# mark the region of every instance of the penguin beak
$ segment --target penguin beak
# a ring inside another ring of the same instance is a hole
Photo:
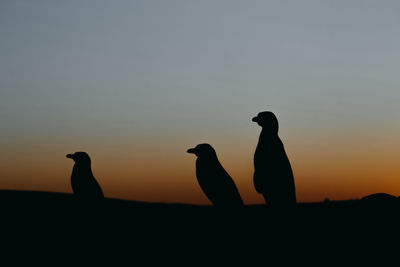
[[[254,122],[258,122],[258,117],[256,116],[257,117],[253,117],[252,120]]]
[[[74,159],[74,155],[72,154],[67,154],[66,157],[72,159]]]
[[[187,153],[195,154],[195,149],[193,148],[191,148],[187,150]]]

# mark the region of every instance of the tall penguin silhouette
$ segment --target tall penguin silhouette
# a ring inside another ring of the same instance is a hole
[[[89,201],[93,201],[100,200],[104,198],[102,190],[92,173],[91,166],[91,160],[87,153],[83,152],[77,152],[73,154],[68,154],[66,157],[74,160],[75,164],[74,164],[72,173],[71,178],[71,183],[74,194],[79,200]]]
[[[285,151],[283,144],[278,135],[278,129],[279,127],[277,118],[272,112],[266,111],[265,112],[261,112],[255,117],[252,120],[262,127],[262,129],[257,147],[255,151],[254,160],[254,166],[255,170],[254,175],[254,183],[256,191],[263,195],[267,205],[274,207],[285,206],[291,206],[296,204],[295,184],[291,165]]]
[[[196,174],[200,187],[208,198],[215,206],[224,207],[235,207],[242,206],[243,202],[236,186],[232,179],[219,162],[217,155],[213,147],[208,144],[200,144],[186,151],[190,153],[197,155],[196,166]]]

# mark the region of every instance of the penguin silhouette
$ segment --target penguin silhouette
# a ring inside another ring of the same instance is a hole
[[[75,163],[73,167],[71,178],[71,183],[74,194],[79,200],[92,201],[100,200],[104,198],[102,190],[92,173],[91,166],[91,160],[87,153],[83,152],[75,152],[77,153],[65,155],[68,158],[73,159]]]
[[[219,162],[217,155],[213,147],[208,144],[199,144],[194,148],[188,149],[187,152],[197,155],[196,166],[196,174],[198,182],[201,188],[210,201],[216,206],[223,207],[235,207],[242,206],[243,202],[236,186],[232,179]]]
[[[279,127],[277,118],[272,112],[266,111],[265,112],[261,112],[255,117],[252,120],[262,127],[262,129],[257,147],[255,151],[254,160],[254,185],[257,192],[263,195],[263,196],[268,206],[291,206],[296,204],[295,184],[291,165],[284,148],[283,144],[278,135],[278,129]]]

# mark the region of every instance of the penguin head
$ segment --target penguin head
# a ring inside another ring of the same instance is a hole
[[[73,154],[67,154],[66,157],[74,160],[75,163],[81,165],[90,165],[91,161],[91,160],[88,154],[84,152],[76,152]]]
[[[269,130],[269,131],[274,133],[278,133],[279,126],[278,121],[276,117],[273,112],[268,111],[264,111],[264,112],[257,113],[259,114],[251,120],[255,122],[264,129]]]
[[[214,149],[210,144],[204,143],[202,144],[198,144],[196,147],[188,149],[187,152],[187,153],[191,153],[196,155],[198,157],[216,157],[216,153]]]

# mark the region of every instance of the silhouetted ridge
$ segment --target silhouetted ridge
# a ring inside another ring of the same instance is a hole
[[[399,209],[398,211],[400,214],[400,200],[399,198],[389,194],[383,193],[376,193],[363,197],[361,200],[361,204],[365,207],[371,208],[388,209]]]
[[[385,193],[376,193],[374,194],[373,194],[366,196],[361,199],[363,201],[399,201],[399,198],[389,194]]]

